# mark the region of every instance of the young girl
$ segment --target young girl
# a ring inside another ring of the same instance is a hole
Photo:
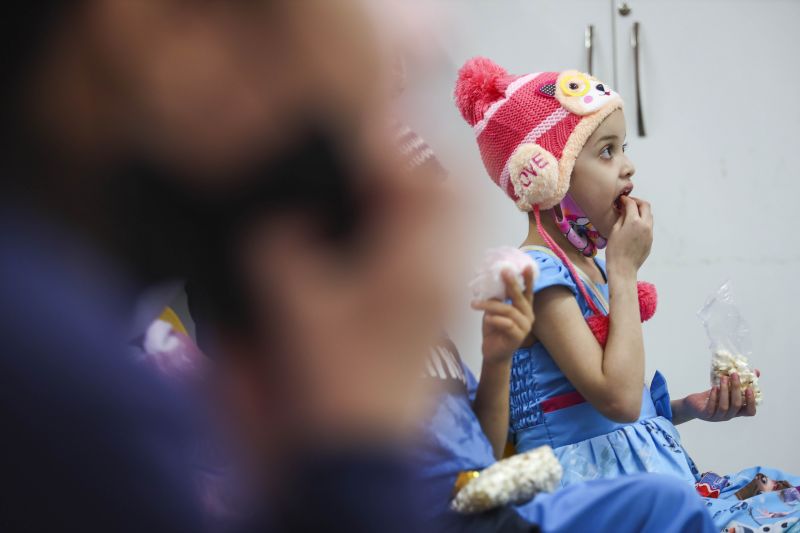
[[[603,82],[577,71],[546,72],[514,77],[486,58],[468,60],[459,73],[455,94],[460,112],[474,129],[488,175],[529,215],[529,233],[523,247],[536,260],[541,272],[535,283],[535,323],[528,341],[514,355],[510,389],[510,418],[512,438],[519,452],[547,444],[553,447],[564,469],[562,485],[641,472],[667,473],[698,486],[718,527],[772,523],[788,528],[800,518],[800,506],[783,491],[743,499],[741,489],[758,475],[789,482],[762,486],[800,486],[800,477],[790,477],[771,469],[753,468],[725,478],[711,473],[701,476],[682,446],[675,425],[694,419],[717,421],[756,414],[754,391],[742,388],[737,375],[722,379],[719,387],[670,402],[664,378],[657,372],[649,390],[644,384],[644,351],[640,321],[653,295],[637,286],[637,274],[651,248],[653,219],[650,204],[632,196],[634,167],[625,153],[625,124],[622,99]],[[607,246],[606,263],[595,257],[597,250]]]
[[[508,433],[508,389],[513,355],[527,338],[534,320],[532,304],[533,272],[527,269],[523,274],[524,288],[506,271],[502,276],[509,301],[488,300],[472,302],[473,309],[484,311],[482,326],[482,369],[479,382],[463,362],[454,343],[445,337],[431,352],[422,376],[432,388],[435,400],[429,417],[424,421],[421,439],[414,453],[421,478],[422,502],[437,531],[480,532],[541,531],[545,533],[580,531],[611,531],[622,533],[646,531],[713,533],[714,527],[701,502],[695,498],[692,488],[667,475],[638,475],[576,484],[554,493],[537,495],[534,499],[515,505],[502,505],[487,512],[456,514],[450,511],[451,500],[467,480],[492,465],[502,456]],[[398,142],[410,178],[445,181],[446,173],[428,144],[407,127],[399,127]]]

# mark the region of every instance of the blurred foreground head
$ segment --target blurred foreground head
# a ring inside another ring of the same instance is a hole
[[[146,284],[169,277],[189,278],[218,348],[232,422],[257,469],[272,468],[272,480],[289,479],[297,461],[338,449],[384,450],[389,444],[400,445],[415,417],[415,388],[422,361],[442,326],[448,283],[449,233],[443,191],[435,180],[409,179],[386,126],[391,66],[376,55],[371,26],[355,1],[82,0],[71,2],[39,2],[3,19],[2,47],[8,80],[0,94],[0,117],[5,139],[0,154],[0,173],[3,201],[34,210],[81,233]]]
[[[439,164],[433,159],[411,170],[401,158],[392,167],[371,167],[369,178],[384,185],[370,191],[354,231],[346,239],[332,236],[303,213],[267,211],[236,235],[231,271],[239,292],[248,296],[243,309],[233,304],[234,314],[220,305],[233,302],[212,297],[194,307],[200,332],[209,332],[208,351],[224,354],[222,362],[231,372],[230,396],[240,403],[235,407],[251,436],[248,441],[264,447],[261,451],[276,455],[340,441],[401,445],[418,419],[420,373],[425,356],[442,332],[453,290],[449,267],[456,239]],[[315,171],[326,176],[342,169],[342,162],[331,161],[331,166]],[[189,297],[197,303],[198,295],[209,297],[204,287],[191,286]]]
[[[173,0],[138,2],[123,0],[80,0],[73,2],[46,1],[19,7],[17,14],[4,17],[2,31],[3,64],[7,66],[0,104],[4,140],[0,168],[4,197],[44,210],[76,227],[128,263],[147,281],[164,276],[184,276],[189,267],[198,263],[196,252],[208,238],[207,229],[225,225],[259,189],[278,186],[281,163],[301,152],[320,149],[358,159],[375,137],[370,131],[382,112],[382,66],[372,51],[369,25],[355,2]],[[307,183],[306,202],[313,205],[318,195],[313,183]],[[336,183],[341,196],[353,183]]]

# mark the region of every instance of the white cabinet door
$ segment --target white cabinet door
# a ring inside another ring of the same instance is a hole
[[[469,58],[479,55],[491,58],[512,73],[522,74],[544,70],[586,69],[585,28],[594,24],[594,71],[601,79],[609,80],[612,74],[611,7],[608,1],[588,0],[430,0],[430,4],[441,28],[435,42],[430,44],[430,54],[440,58],[440,62],[424,76],[410,72],[408,92],[405,96],[409,111],[414,117],[412,124],[429,142],[453,176],[458,185],[470,191],[475,203],[465,208],[475,212],[467,229],[472,256],[470,265],[453,265],[462,274],[478,264],[483,249],[491,246],[520,244],[527,234],[527,219],[489,178],[483,167],[472,131],[460,116],[453,102],[452,94],[458,69]],[[461,318],[451,331],[464,357],[473,369],[480,370],[480,315],[469,310],[469,295],[465,287]]]
[[[626,100],[630,156],[638,166],[635,193],[652,201],[656,218],[655,243],[642,277],[655,282],[660,292],[659,313],[645,329],[649,369],[661,368],[670,381],[673,398],[708,386],[709,355],[705,335],[695,314],[705,299],[726,277],[733,280],[742,312],[750,321],[754,350],[751,362],[763,371],[762,388],[765,399],[758,417],[719,424],[693,422],[680,428],[686,446],[702,469],[725,472],[760,463],[800,473],[797,378],[800,373],[800,353],[795,335],[800,329],[800,247],[795,208],[800,195],[800,65],[797,42],[800,6],[799,0],[632,0],[629,17],[615,16],[619,89]],[[640,22],[642,90],[646,138],[636,136],[633,57],[630,45],[631,24]]]

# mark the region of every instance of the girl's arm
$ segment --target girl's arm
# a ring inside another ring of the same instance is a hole
[[[491,361],[484,358],[480,378],[473,408],[484,432],[492,446],[493,453],[496,459],[502,458],[508,437],[509,415],[509,387],[511,368],[511,356],[505,359],[496,361]]]
[[[533,271],[529,268],[522,272],[525,284],[524,291],[519,288],[512,275],[507,272],[502,273],[507,293],[511,300],[511,305],[497,300],[491,300],[473,303],[472,308],[484,311],[482,352],[483,356],[482,369],[473,408],[484,432],[491,444],[496,458],[500,460],[504,451],[508,434],[509,408],[509,386],[513,354],[529,335],[534,320],[532,299]]]
[[[604,349],[597,341],[588,326],[573,294],[564,287],[552,287],[539,292],[534,308],[538,318],[532,332],[545,346],[566,377],[585,398],[606,417],[619,422],[633,422],[639,417],[644,381],[644,349],[636,282],[638,270],[648,255],[652,241],[652,218],[649,203],[622,196],[625,210],[610,234],[606,256],[610,295],[610,320],[608,340]]]

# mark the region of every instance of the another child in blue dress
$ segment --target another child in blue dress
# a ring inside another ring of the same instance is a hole
[[[683,448],[675,425],[694,419],[717,421],[756,414],[753,390],[744,390],[735,374],[710,390],[670,402],[665,380],[658,372],[649,388],[644,385],[645,364],[641,320],[646,303],[641,297],[636,274],[651,250],[653,217],[649,203],[632,197],[634,167],[625,154],[625,123],[620,96],[599,80],[577,71],[546,72],[514,77],[486,58],[475,58],[460,70],[455,99],[464,118],[473,126],[485,166],[492,179],[530,216],[529,234],[523,247],[536,261],[541,272],[535,283],[537,320],[528,339],[514,357],[510,388],[510,421],[514,444],[520,452],[546,444],[553,447],[565,471],[561,485],[644,472],[665,473],[699,486],[718,527],[759,527],[772,523],[772,530],[787,530],[800,520],[800,507],[796,498],[800,477],[756,467],[726,478],[709,474],[703,478]],[[607,246],[606,263],[595,257],[597,250]]]

